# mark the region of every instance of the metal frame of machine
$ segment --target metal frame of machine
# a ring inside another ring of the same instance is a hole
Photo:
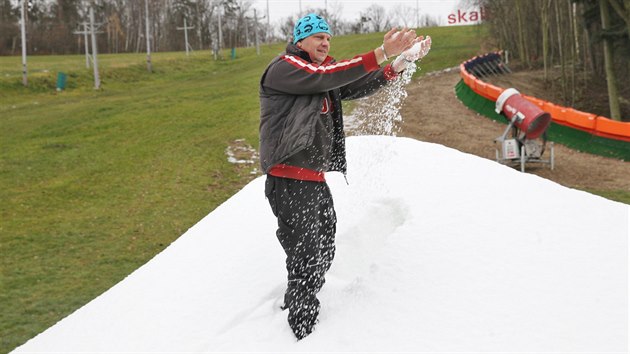
[[[550,159],[543,159],[542,156],[546,149],[547,143],[546,132],[551,120],[550,115],[522,98],[517,90],[509,88],[500,95],[496,102],[496,112],[504,115],[509,123],[502,135],[495,139],[496,161],[503,164],[520,165],[521,172],[525,172],[525,164],[532,163],[550,164],[550,170],[554,170],[555,158],[553,141],[549,143]]]
[[[554,146],[554,142],[549,142],[549,159],[543,159],[542,156],[546,149],[547,145],[546,133],[536,139],[527,139],[521,130],[514,125],[513,121],[510,121],[507,128],[501,136],[495,139],[495,145],[496,161],[503,164],[520,165],[521,172],[525,172],[525,167],[526,163],[538,163],[550,165],[550,169],[554,170],[555,159]],[[511,131],[511,137],[508,136]]]

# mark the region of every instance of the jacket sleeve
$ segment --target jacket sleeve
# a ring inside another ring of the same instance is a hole
[[[383,68],[370,73],[362,78],[340,88],[340,95],[342,100],[351,100],[369,96],[387,84],[388,81],[395,79],[398,75],[392,68],[390,63]]]
[[[357,56],[352,59],[318,66],[293,55],[285,54],[278,60],[269,67],[262,83],[263,86],[285,93],[302,95],[326,92],[349,84],[367,75],[372,72],[376,72],[380,68],[377,62],[374,52],[369,53]]]

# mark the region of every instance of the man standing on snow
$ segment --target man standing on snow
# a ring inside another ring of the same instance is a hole
[[[339,62],[328,56],[332,34],[325,19],[315,14],[308,14],[296,22],[292,42],[281,55],[272,60],[262,76],[260,83],[261,120],[260,125],[260,158],[263,171],[267,174],[265,193],[278,223],[277,236],[287,256],[288,284],[282,308],[289,310],[288,322],[298,340],[310,335],[316,322],[320,306],[316,295],[324,284],[324,276],[330,267],[335,253],[336,217],[331,194],[323,173],[329,171],[346,172],[345,135],[343,125],[341,100],[357,99],[374,93],[406,68],[407,64],[426,54],[430,45],[430,38],[417,37],[413,30],[392,30],[385,34],[382,45],[373,51]],[[380,64],[405,51],[393,63],[381,68]]]

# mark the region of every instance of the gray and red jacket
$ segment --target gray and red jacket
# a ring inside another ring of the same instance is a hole
[[[260,106],[261,111],[260,132],[260,158],[262,170],[267,174],[274,168],[296,166],[321,173],[328,171],[346,172],[345,135],[343,125],[341,100],[349,100],[364,97],[373,93],[397,76],[389,64],[381,69],[373,52],[357,56],[349,60],[336,62],[330,56],[319,66],[311,62],[309,54],[293,44],[289,44],[285,52],[273,59],[266,69],[260,81]],[[306,149],[312,158],[304,158]]]

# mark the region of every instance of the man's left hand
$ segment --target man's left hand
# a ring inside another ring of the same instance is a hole
[[[397,72],[403,72],[407,67],[407,65],[420,59],[427,55],[430,50],[431,46],[431,37],[429,36],[425,37],[421,36],[416,38],[412,47],[404,51],[396,58],[392,64],[392,68]]]

